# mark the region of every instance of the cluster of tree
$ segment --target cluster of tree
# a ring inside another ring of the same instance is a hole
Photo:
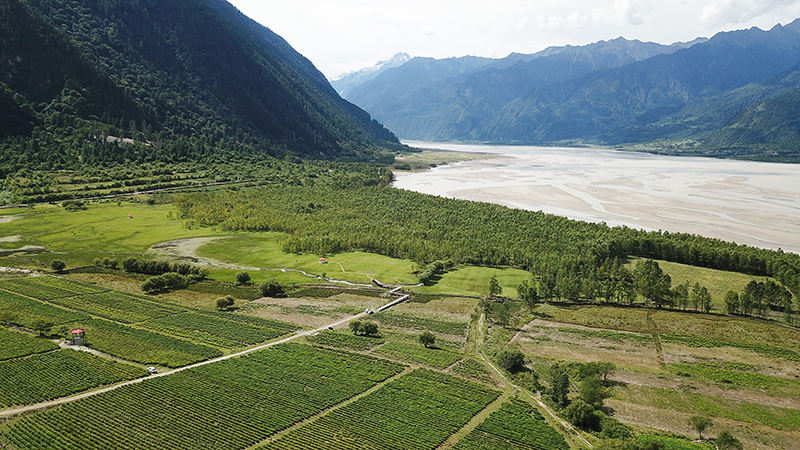
[[[227,295],[229,296],[222,297],[217,299],[216,302],[216,306],[218,310],[226,310],[228,309],[235,304],[235,300],[233,296]]]
[[[651,262],[644,261],[638,271],[627,270],[621,262],[630,255],[758,275],[772,275],[790,290],[799,288],[800,255],[749,247],[694,235],[643,231],[577,221],[538,212],[517,210],[497,205],[430,196],[381,186],[339,190],[324,186],[294,186],[278,188],[269,186],[254,190],[222,193],[199,193],[178,196],[176,203],[182,217],[193,226],[219,226],[228,230],[277,231],[291,233],[281,245],[286,252],[325,254],[354,250],[362,250],[412,260],[423,266],[427,261],[450,260],[454,263],[487,266],[512,266],[531,271],[537,280],[535,299],[560,298],[569,301],[601,299],[629,303],[636,300],[636,292],[660,306],[680,306],[680,299],[674,298],[670,280]],[[310,202],[321,206],[312,214],[298,213],[293,205]],[[703,304],[698,297],[698,309],[704,309]]]
[[[499,367],[508,372],[514,374],[527,370],[524,354],[518,349],[506,349],[499,351],[495,358]]]
[[[116,258],[105,257],[101,258],[94,258],[93,262],[95,266],[110,269],[117,269],[119,262]]]
[[[149,277],[145,280],[141,287],[142,291],[151,294],[168,290],[184,289],[192,282],[197,279],[192,276],[187,276],[174,272],[168,272],[163,274]]]
[[[610,396],[608,385],[608,376],[616,370],[615,364],[609,362],[577,363],[553,363],[549,369],[549,386],[546,392],[546,397],[555,408],[562,411],[563,415],[573,424],[585,430],[601,432],[605,431],[604,437],[619,437],[620,431],[614,429],[619,427],[619,423],[604,414],[604,400]],[[570,401],[569,396],[572,378],[576,380],[578,388],[578,397]]]
[[[350,330],[352,331],[354,335],[371,336],[376,336],[378,333],[378,325],[375,323],[370,321],[352,320],[349,325]]]
[[[77,200],[69,200],[71,201],[66,201],[62,203],[62,207],[67,211],[73,212],[87,209],[86,205],[82,202]]]
[[[431,278],[447,270],[451,269],[453,265],[452,261],[446,261],[436,260],[426,266],[422,272],[418,274],[418,279],[420,283],[427,285],[431,282]]]
[[[185,276],[193,276],[198,279],[204,279],[208,274],[208,269],[203,268],[187,263],[171,263],[161,260],[149,260],[130,257],[122,260],[122,267],[127,272],[151,275],[159,275],[173,272]]]
[[[783,311],[786,315],[787,319],[791,320],[796,312],[794,305],[792,294],[784,287],[770,280],[763,282],[751,281],[745,288],[741,294],[734,291],[728,291],[725,297],[725,302],[727,314],[755,315],[754,314],[764,317],[769,310],[778,311]]]

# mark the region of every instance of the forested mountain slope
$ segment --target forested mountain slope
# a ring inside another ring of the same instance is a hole
[[[46,163],[58,168],[79,162],[141,160],[176,161],[230,153],[296,154],[303,157],[368,159],[380,157],[380,149],[397,143],[395,136],[354,105],[340,98],[313,64],[291,48],[285,40],[244,16],[224,0],[135,0],[123,2],[108,0],[0,0],[0,100],[1,104],[33,112],[29,114],[0,114],[0,137],[11,136],[0,143],[5,174],[32,162]],[[107,143],[103,136],[133,138],[133,144]]]

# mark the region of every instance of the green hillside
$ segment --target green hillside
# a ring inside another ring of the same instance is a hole
[[[244,16],[227,3],[216,0],[139,1],[121,2],[106,0],[1,0],[0,7],[0,105],[0,138],[0,160],[7,175],[25,167],[74,168],[81,163],[166,162],[197,160],[218,155],[260,154],[281,157],[291,154],[309,158],[370,160],[380,156],[380,149],[398,145],[395,137],[366,113],[338,96],[313,65],[275,34]]]

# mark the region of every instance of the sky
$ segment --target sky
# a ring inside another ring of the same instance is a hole
[[[402,51],[415,56],[442,58],[470,55],[499,58],[514,52],[532,54],[549,46],[580,45],[622,37],[665,44],[712,36],[718,32],[755,27],[767,30],[779,23],[785,25],[800,17],[800,0],[452,0],[229,0],[239,10],[284,38],[298,51],[309,59],[329,78],[376,64]]]

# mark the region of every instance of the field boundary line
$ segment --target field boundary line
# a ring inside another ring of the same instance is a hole
[[[310,335],[347,323],[353,320],[367,316],[366,311],[361,313],[341,319],[333,323],[311,330],[299,331],[289,336],[234,353],[188,365],[183,367],[152,375],[111,385],[92,391],[84,392],[54,400],[0,410],[0,418],[10,418],[25,413],[49,408],[114,390],[126,386],[140,383],[145,381],[175,374],[187,370],[241,356]]]
[[[295,430],[311,424],[315,421],[368,395],[383,387],[387,384],[416,370],[416,367],[407,365],[404,370],[397,374],[392,376],[370,388],[360,393],[326,409],[316,414],[279,431],[259,442],[249,447],[247,447],[243,450],[255,450],[260,446],[277,440]]]

